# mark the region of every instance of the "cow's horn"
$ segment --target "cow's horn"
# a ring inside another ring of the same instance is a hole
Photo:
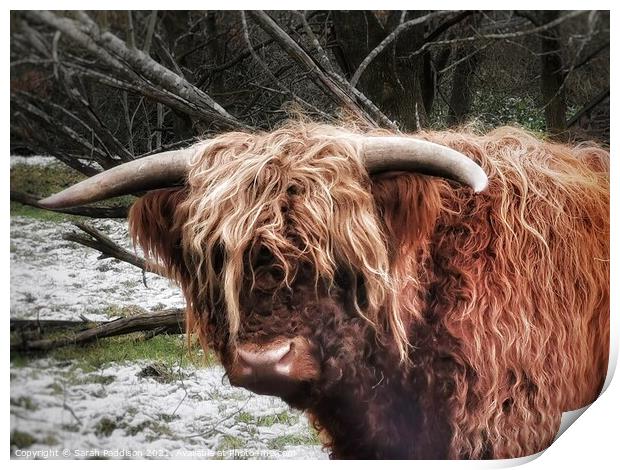
[[[488,179],[483,169],[468,157],[457,151],[448,147],[422,140],[409,137],[395,137],[365,136],[358,138],[364,160],[369,173],[377,173],[391,171],[409,171],[444,177],[471,186],[476,193],[482,191],[487,187]]]
[[[125,163],[109,169],[76,184],[39,202],[41,206],[51,209],[58,209],[91,203],[117,196],[182,184],[187,174],[192,157],[205,146],[201,145],[179,150],[170,151],[156,154]]]

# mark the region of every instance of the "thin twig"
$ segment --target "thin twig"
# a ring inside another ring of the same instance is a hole
[[[149,22],[147,27],[147,31],[144,42],[143,50],[146,54],[150,54],[150,49],[153,36],[157,19],[157,10],[153,10],[149,18]]]
[[[104,234],[91,225],[81,222],[77,222],[73,224],[87,235],[74,232],[63,235],[63,239],[75,242],[94,249],[102,253],[103,257],[111,257],[126,262],[146,271],[161,275],[164,271],[162,267],[148,263],[142,258],[121,247]]]
[[[401,24],[372,50],[360,64],[354,74],[350,82],[352,87],[356,87],[361,76],[366,69],[377,56],[403,32],[417,25],[422,24],[437,16],[442,16],[450,12],[442,11],[434,12],[408,21]]]
[[[245,12],[240,12],[243,31],[245,40],[254,60],[258,63],[268,76],[283,92],[289,98],[307,108],[311,109],[316,113],[320,115],[325,119],[329,120],[330,118],[328,115],[313,105],[304,100],[297,95],[289,88],[284,85],[275,75],[267,65],[261,59],[255,51],[252,45],[248,30]]]
[[[585,13],[585,11],[573,11],[562,16],[555,20],[540,26],[534,28],[508,33],[499,33],[481,34],[473,36],[427,42],[415,51],[412,52],[405,57],[409,59],[418,55],[424,52],[432,46],[457,44],[464,42],[470,42],[482,40],[506,40],[513,39],[543,32],[548,30],[568,20],[576,17]]]
[[[364,102],[362,107],[349,90],[345,89],[338,83],[310,56],[268,15],[263,10],[248,12],[267,34],[273,37],[287,54],[294,59],[321,89],[327,92],[330,97],[338,104],[361,120],[374,127],[379,123],[387,127],[396,128],[395,124],[390,121],[383,113],[378,113],[373,109],[369,109]]]

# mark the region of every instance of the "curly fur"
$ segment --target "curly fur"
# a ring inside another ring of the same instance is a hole
[[[584,406],[595,399],[605,379],[609,342],[609,153],[594,145],[569,146],[545,142],[521,130],[505,127],[482,136],[470,131],[421,133],[416,136],[454,148],[478,162],[489,175],[490,185],[483,195],[440,179],[418,175],[395,173],[368,178],[355,147],[324,136],[333,134],[333,127],[295,122],[274,132],[259,134],[231,133],[216,137],[194,163],[184,189],[151,192],[133,206],[129,219],[134,239],[181,284],[188,302],[188,323],[222,356],[240,339],[299,334],[312,340],[322,363],[322,379],[290,403],[311,412],[317,428],[323,430],[334,457],[467,458],[506,458],[531,454],[548,447],[557,431],[562,412]],[[264,247],[271,256],[267,265],[259,261]]]

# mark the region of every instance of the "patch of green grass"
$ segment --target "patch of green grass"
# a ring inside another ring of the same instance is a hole
[[[166,413],[161,413],[157,415],[157,418],[162,421],[168,423],[178,419],[178,416]]]
[[[242,411],[244,412],[240,412],[235,418],[235,421],[240,422],[247,424],[251,424],[255,422],[256,418],[255,416],[248,412]]]
[[[46,166],[19,164],[12,166],[10,172],[10,190],[25,193],[39,197],[44,197],[60,191],[86,178],[87,177],[61,163]],[[11,201],[10,212],[12,216],[16,215],[49,221],[68,221],[82,219],[79,217],[35,208]],[[106,206],[115,205],[127,205],[136,199],[132,196],[123,196],[109,200],[102,204]]]
[[[20,216],[27,217],[39,220],[56,222],[60,222],[80,220],[82,217],[45,210],[25,205],[11,200],[10,207],[10,216]]]
[[[295,424],[299,421],[299,417],[286,411],[281,412],[273,415],[261,416],[257,418],[256,424],[260,426],[271,426],[275,424],[282,424],[291,425]]]
[[[84,372],[93,372],[110,363],[132,362],[140,360],[147,360],[161,363],[168,367],[194,365],[198,367],[214,365],[217,361],[213,353],[204,354],[195,342],[189,348],[185,335],[159,335],[147,340],[141,332],[127,335],[101,339],[90,344],[82,345],[71,345],[55,349],[46,353],[11,351],[11,368],[16,368],[28,366],[31,360],[47,356],[63,362],[69,362],[76,368],[80,368]],[[59,332],[45,337],[50,339],[64,337],[67,332]],[[88,380],[111,380],[104,378],[92,378]],[[11,337],[12,343],[17,342],[15,338]]]
[[[31,435],[27,433],[19,431],[12,431],[10,438],[10,446],[20,449],[28,448],[32,445],[37,442],[35,438]]]
[[[72,424],[63,424],[61,425],[61,429],[62,429],[69,432],[78,432],[80,431],[80,427],[78,424],[74,423]]]
[[[30,362],[33,358],[29,356],[11,352],[11,369],[18,368],[26,367]]]
[[[115,381],[115,377],[114,376],[106,375],[91,375],[86,378],[92,383],[94,383],[104,385],[109,385]]]
[[[236,436],[230,435],[224,435],[220,440],[217,450],[223,451],[226,450],[230,450],[243,448],[244,444],[245,444],[243,440]]]
[[[284,450],[286,446],[307,445],[319,445],[320,443],[318,437],[316,433],[309,435],[294,435],[292,434],[279,436],[273,439],[268,442],[268,448],[275,450]]]
[[[29,341],[33,340],[46,339],[54,340],[63,338],[84,328],[96,326],[96,323],[82,323],[75,328],[53,329],[51,328],[45,332],[44,338],[41,337],[40,333],[35,330],[21,330],[17,329],[10,332],[10,343],[12,348],[15,347],[11,352],[11,368],[17,368],[27,366],[32,359],[44,355],[44,353],[32,351],[28,354],[19,350],[19,346],[24,340]],[[22,296],[25,302],[34,302],[36,298],[27,292],[22,294]]]
[[[118,425],[117,420],[113,420],[107,417],[103,417],[95,426],[94,432],[98,436],[103,436],[108,437],[117,429]]]
[[[124,431],[127,436],[134,436],[145,433],[147,441],[151,442],[163,436],[173,437],[173,434],[167,424],[154,420],[145,420],[137,424],[131,425],[123,421],[123,417],[119,416],[114,418],[108,417],[104,417],[100,419],[95,426],[94,432],[98,436],[103,436],[108,437],[117,429]]]
[[[148,313],[146,309],[136,305],[121,306],[115,305],[110,305],[105,308],[103,313],[109,317],[120,317],[124,318],[131,317],[136,315]],[[133,281],[129,281],[134,285],[136,283]]]
[[[11,190],[18,191],[41,196],[45,196],[61,190],[82,180],[86,177],[73,169],[59,163],[50,165],[39,165],[17,164],[12,166],[10,172],[10,184]]]
[[[173,370],[189,365],[199,367],[212,366],[218,362],[216,356],[210,351],[205,354],[195,340],[189,347],[185,335],[159,335],[146,340],[143,333],[134,333],[127,335],[101,339],[89,344],[64,346],[47,352],[27,352],[16,350],[11,351],[11,369],[15,369],[28,366],[34,360],[43,357],[50,357],[71,366],[67,373],[78,369],[80,374],[70,374],[65,378],[71,383],[81,380],[106,385],[113,380],[109,377],[96,375],[83,376],[84,372],[96,372],[108,364],[131,362],[143,360],[161,364],[166,368]],[[44,337],[47,339],[58,339],[66,337],[71,331],[62,330],[51,332]],[[11,332],[11,345],[18,345],[22,339],[17,333]],[[50,387],[52,393],[62,393],[62,386],[53,383]]]
[[[209,354],[203,360],[196,345],[189,350],[185,337],[181,335],[160,335],[145,341],[141,333],[102,339],[88,345],[67,346],[56,350],[50,354],[56,359],[73,361],[86,372],[99,370],[103,366],[109,363],[130,362],[141,360],[149,360],[161,363],[168,367],[191,364],[198,366],[205,365],[211,365],[215,362],[213,355]]]
[[[59,442],[57,438],[51,435],[47,435],[41,442],[43,444],[49,446],[54,446],[58,444]]]
[[[41,197],[57,192],[78,182],[85,178],[80,173],[68,167],[58,164],[46,166],[19,164],[13,166],[10,171],[10,187],[11,191],[22,192]],[[18,215],[37,219],[57,222],[76,219],[76,217],[36,208],[11,201],[10,208],[10,212],[11,216]]]
[[[248,412],[245,411],[238,414],[235,418],[237,422],[241,422],[247,424],[254,424],[258,426],[271,426],[275,424],[282,424],[291,425],[295,424],[299,421],[299,417],[286,411],[272,415],[260,416],[255,416]]]
[[[138,377],[145,378],[151,378],[160,383],[170,383],[183,380],[183,379],[187,378],[187,374],[185,374],[175,366],[170,366],[159,362],[155,362],[145,367],[138,373]]]
[[[19,397],[10,399],[10,405],[13,406],[23,408],[27,410],[33,411],[38,409],[38,406],[34,403],[30,397],[24,396]]]
[[[159,422],[151,420],[147,420],[135,425],[126,427],[126,434],[130,436],[135,436],[139,434],[143,434],[148,431],[147,440],[154,440],[162,436],[172,436],[172,433],[169,427],[164,423]]]

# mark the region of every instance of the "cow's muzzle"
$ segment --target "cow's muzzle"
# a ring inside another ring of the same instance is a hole
[[[240,386],[259,394],[272,395],[284,398],[292,396],[305,384],[318,378],[320,374],[320,367],[312,352],[311,344],[303,338],[294,338],[292,339],[283,339],[264,344],[242,343],[237,347],[235,356],[228,371],[229,379],[232,385]]]

